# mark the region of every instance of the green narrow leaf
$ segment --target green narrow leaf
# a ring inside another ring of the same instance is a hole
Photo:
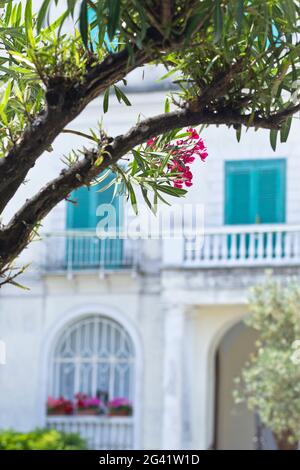
[[[97,192],[103,192],[110,188],[112,185],[116,184],[116,178],[112,179],[109,183],[97,190]]]
[[[141,190],[144,200],[149,208],[150,208],[151,211],[153,211],[152,205],[148,197],[148,191],[142,186],[141,185]]]
[[[19,26],[21,22],[22,16],[22,3],[19,3],[17,8],[16,21],[16,26]]]
[[[3,111],[4,110],[5,110],[7,106],[11,93],[12,85],[11,81],[9,81],[6,88],[2,99],[0,104]]]
[[[10,19],[12,10],[12,2],[6,2],[3,4],[0,5],[1,7],[5,6],[5,3],[8,3],[8,5],[4,8],[6,8],[5,13],[4,22],[5,24],[9,24]]]
[[[175,73],[179,71],[179,68],[178,67],[174,68],[169,71],[157,80],[160,81],[165,80],[165,79],[170,77],[171,76]]]
[[[171,207],[171,204],[159,194],[157,190],[153,187],[152,188],[154,192],[154,200],[153,202],[154,206],[154,210],[156,211],[158,200],[158,199],[164,203],[165,204]]]
[[[176,197],[180,197],[184,196],[187,192],[187,190],[179,188],[177,188],[165,185],[156,185],[156,189],[165,193]]]
[[[220,0],[215,0],[214,19],[214,41],[215,43],[219,41],[222,35],[223,23],[223,15]]]
[[[67,4],[69,13],[71,13],[72,18],[74,17],[74,13],[76,2],[78,0],[67,0]]]
[[[79,21],[79,28],[83,43],[88,50],[88,9],[87,0],[83,0],[81,5]]]
[[[244,0],[238,0],[237,5],[237,22],[239,32],[241,30],[244,16]]]
[[[115,85],[114,86],[115,92],[118,100],[119,102],[123,101],[127,106],[131,106],[131,103],[125,94],[124,94],[120,88]]]
[[[119,0],[106,0],[106,4],[108,11],[108,18],[107,31],[109,38],[111,41],[113,40],[119,24],[121,9],[121,1]]]
[[[276,150],[277,140],[278,130],[274,129],[273,128],[270,132],[270,143],[273,150],[274,151]]]
[[[146,169],[144,161],[140,154],[137,150],[133,149],[132,148],[132,153],[134,157],[134,158],[137,163],[139,167],[142,171],[146,171]]]
[[[32,0],[27,0],[25,10],[25,24],[27,39],[30,46],[34,48],[35,46],[35,40],[33,34],[33,26],[32,7]]]
[[[292,27],[296,24],[297,18],[295,3],[298,3],[293,0],[283,0],[285,1],[281,2],[281,5],[285,12],[286,17],[288,21],[290,27]]]
[[[164,110],[165,113],[169,113],[170,111],[170,102],[168,96],[165,101],[165,105]]]
[[[21,284],[13,280],[9,282],[11,283],[10,284],[23,290],[30,291],[30,287],[29,289],[28,287]]]
[[[103,103],[103,109],[104,113],[107,113],[109,105],[109,99],[110,91],[110,87],[109,87],[105,90],[104,94]]]
[[[51,0],[44,0],[44,1],[39,11],[37,18],[37,32],[39,33],[41,29],[48,11]]]
[[[137,202],[135,193],[131,183],[128,180],[127,185],[129,191],[130,201],[133,209],[136,215],[138,214]]]
[[[287,141],[289,134],[291,126],[292,121],[292,117],[289,117],[281,129],[280,134],[280,139],[282,143],[285,143]]]
[[[201,21],[203,21],[203,13],[194,15],[188,20],[187,25],[185,32],[185,40],[188,41],[191,37]]]

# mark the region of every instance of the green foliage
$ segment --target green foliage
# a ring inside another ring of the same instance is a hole
[[[27,433],[22,433],[9,430],[0,432],[0,450],[83,450],[87,447],[85,441],[77,434],[59,432],[55,430],[43,429],[35,429],[37,430]]]
[[[211,84],[215,86],[208,109],[219,111],[223,109],[235,111],[251,116],[249,124],[254,117],[268,117],[273,113],[282,111],[299,102],[295,88],[299,88],[300,45],[299,40],[300,28],[296,21],[300,13],[300,1],[270,0],[235,1],[223,2],[217,0],[213,2],[199,2],[198,13],[198,28],[201,23],[201,29],[194,37],[192,47],[170,54],[166,59],[170,72],[177,72],[175,81],[180,88],[179,96],[183,105],[187,101],[201,102]],[[288,119],[281,137],[282,143],[286,141],[290,128]],[[272,148],[276,148],[276,131],[272,131],[270,138]],[[228,78],[231,84],[225,94],[222,86]],[[230,75],[232,64],[236,64],[236,70]],[[210,13],[209,4],[214,5],[214,12]],[[240,71],[238,65],[240,61]]]
[[[245,401],[250,409],[258,412],[263,423],[273,431],[277,439],[287,435],[291,443],[298,441],[300,437],[299,423],[300,419],[300,373],[298,348],[299,350],[300,326],[300,288],[296,282],[283,286],[269,277],[264,283],[254,287],[249,303],[250,315],[246,323],[257,331],[259,336],[256,352],[252,355],[242,371],[241,377],[237,381],[238,387],[234,394],[237,402]]]
[[[80,47],[75,47],[76,41],[72,38],[59,38],[57,34],[61,19],[57,21],[37,35],[32,13],[32,1],[27,1],[25,9],[23,12],[21,2],[11,2],[9,7],[7,7],[5,15],[0,18],[0,42],[3,52],[0,61],[0,79],[2,87],[0,134],[0,157],[5,156],[16,144],[26,128],[41,111],[45,105],[45,87],[51,78],[61,74],[67,78],[76,76],[76,62],[80,63]]]
[[[134,61],[134,47],[145,48],[145,37],[154,28],[163,36],[174,40],[182,34],[186,38],[185,45],[163,59],[169,69],[168,75],[177,74],[175,82],[180,88],[179,97],[182,103],[202,100],[208,86],[217,81],[222,81],[230,68],[238,59],[242,61],[241,70],[232,76],[230,90],[222,94],[222,89],[217,82],[210,106],[212,110],[238,110],[242,114],[267,117],[271,114],[285,109],[297,100],[297,85],[299,78],[300,46],[298,42],[300,5],[298,0],[266,0],[202,1],[189,8],[189,3],[176,0],[172,2],[173,13],[170,24],[164,27],[159,21],[159,14],[154,10],[155,2],[130,0],[70,0],[66,2],[66,11],[49,25],[49,11],[57,0],[44,0],[37,15],[32,14],[32,0],[27,0],[23,11],[22,2],[13,0],[0,2],[4,11],[0,18],[0,42],[3,53],[0,58],[0,79],[3,90],[6,85],[10,93],[8,105],[1,108],[0,139],[0,157],[5,155],[16,143],[29,123],[45,106],[45,89],[54,78],[62,77],[71,82],[81,82],[84,78],[87,68],[91,68],[113,51],[106,37],[113,43],[113,50],[117,52],[127,48],[130,54],[130,60]],[[68,16],[73,16],[79,11],[74,34],[63,34],[63,25]],[[291,121],[289,116],[280,134],[281,142],[287,141]],[[119,101],[129,105],[129,100],[120,88],[115,87],[115,92]],[[271,148],[276,149],[277,133],[274,129],[270,135]],[[109,106],[109,89],[104,99],[104,111],[107,112]],[[151,40],[147,40],[147,48],[151,48]],[[174,102],[178,102],[175,94]],[[89,11],[93,11],[92,18]]]

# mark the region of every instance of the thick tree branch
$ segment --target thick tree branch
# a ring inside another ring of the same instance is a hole
[[[15,215],[7,227],[0,231],[0,269],[12,262],[21,252],[28,243],[33,229],[58,203],[67,198],[71,191],[85,184],[87,185],[100,173],[106,168],[118,160],[136,146],[143,143],[152,137],[173,129],[204,124],[235,126],[243,125],[250,127],[269,129],[279,129],[285,119],[300,110],[300,104],[289,108],[279,113],[266,117],[242,115],[235,111],[224,109],[216,113],[202,109],[198,111],[187,109],[176,111],[166,114],[162,114],[145,120],[130,129],[128,133],[115,137],[113,141],[103,149],[107,152],[102,163],[99,167],[95,163],[99,155],[99,149],[87,151],[83,159],[68,169],[62,171],[60,175],[49,183],[38,193],[32,198],[27,201]]]
[[[153,49],[148,50],[136,50],[134,61],[129,63],[129,54],[127,49],[120,52],[110,55],[88,72],[82,85],[74,84],[68,87],[63,79],[52,84],[52,88],[47,91],[46,96],[48,103],[47,109],[38,116],[33,123],[29,124],[21,139],[4,159],[0,160],[0,214],[6,206],[26,177],[29,170],[34,166],[36,161],[50,146],[66,125],[76,118],[91,101],[102,93],[107,87],[120,80],[131,71],[156,57]]]
[[[170,23],[172,18],[172,2],[169,0],[165,0],[161,2],[161,7],[162,23],[164,27],[166,27],[171,24]]]

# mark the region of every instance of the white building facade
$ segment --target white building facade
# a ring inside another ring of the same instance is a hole
[[[32,262],[20,282],[29,287],[29,292],[7,285],[0,290],[0,341],[7,360],[0,362],[0,429],[10,428],[27,431],[36,427],[53,427],[60,430],[79,432],[86,438],[90,449],[201,449],[218,448],[249,449],[257,447],[256,418],[241,406],[235,406],[232,397],[233,383],[254,344],[253,334],[241,322],[247,314],[248,288],[262,280],[266,269],[273,269],[274,275],[282,279],[299,276],[300,258],[300,190],[299,136],[296,118],[288,142],[279,145],[275,153],[271,150],[267,131],[246,131],[238,144],[233,130],[212,127],[202,133],[210,155],[205,163],[196,162],[194,185],[181,203],[204,211],[204,223],[194,227],[195,235],[155,240],[123,240],[121,250],[108,241],[100,245],[94,229],[70,230],[67,223],[68,201],[61,204],[44,220],[40,241],[35,241],[22,255],[20,263]],[[134,106],[126,107],[113,100],[108,114],[104,116],[104,126],[110,136],[119,135],[135,123],[138,115],[150,116],[163,111],[165,91],[149,89],[151,76],[143,82],[141,72],[135,72],[128,96]],[[48,415],[46,404],[49,396],[73,398],[78,392],[93,396],[100,392],[110,399],[125,398],[132,404],[133,414],[128,416]],[[31,171],[30,181],[8,208],[5,221],[27,197],[56,175],[62,165],[60,158],[84,143],[73,135],[65,134],[56,140],[53,152],[42,156],[43,164]],[[102,105],[97,99],[69,128],[85,131],[95,126],[102,114]],[[132,217],[125,207],[124,218]],[[253,201],[251,207],[244,201]]]

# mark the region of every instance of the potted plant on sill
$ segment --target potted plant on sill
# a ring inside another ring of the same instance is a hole
[[[133,412],[132,405],[127,398],[116,398],[108,402],[108,416],[131,416]]]
[[[74,407],[72,402],[71,401],[66,399],[62,396],[60,398],[56,399],[52,397],[48,397],[47,404],[47,414],[50,415],[61,416],[68,415],[72,415],[74,411]]]
[[[94,416],[100,414],[101,405],[101,401],[99,398],[95,397],[90,397],[84,394],[79,393],[75,396],[76,400],[75,403],[76,413],[77,415],[86,416]]]

